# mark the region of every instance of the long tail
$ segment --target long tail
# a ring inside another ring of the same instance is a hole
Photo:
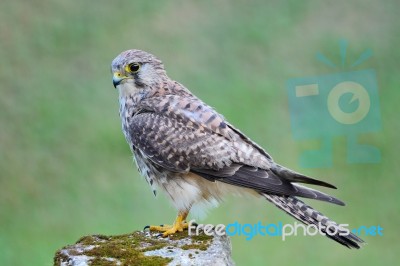
[[[313,224],[317,226],[326,236],[343,245],[349,248],[354,248],[359,249],[361,243],[364,243],[364,241],[352,233],[350,231],[348,235],[343,235],[343,233],[346,233],[346,229],[342,228],[338,224],[314,209],[295,197],[291,196],[284,196],[272,195],[261,193],[262,196],[282,210],[303,223],[307,225]]]

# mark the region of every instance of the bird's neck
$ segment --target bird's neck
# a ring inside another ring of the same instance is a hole
[[[125,83],[119,86],[118,85],[119,99],[119,112],[123,123],[127,118],[132,116],[136,111],[138,104],[142,99],[146,97],[146,94],[148,94],[147,90],[144,88],[138,88],[132,83]]]
[[[123,123],[125,122],[136,113],[140,111],[142,101],[151,98],[157,98],[162,97],[168,95],[174,95],[184,97],[193,97],[195,96],[182,85],[172,80],[168,79],[169,80],[163,80],[162,82],[154,84],[150,87],[136,87],[134,83],[125,83],[118,86],[119,95],[120,115]]]

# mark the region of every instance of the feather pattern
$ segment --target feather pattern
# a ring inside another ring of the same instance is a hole
[[[349,248],[354,248],[359,249],[361,243],[364,243],[364,241],[354,234],[346,231],[346,229],[342,227],[321,213],[317,211],[300,200],[294,197],[290,196],[281,196],[265,194],[260,194],[265,198],[279,208],[301,222],[307,225],[315,225],[322,232],[328,237],[341,244]]]

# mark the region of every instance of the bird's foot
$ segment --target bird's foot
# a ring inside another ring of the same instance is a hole
[[[151,231],[156,231],[161,232],[160,235],[161,236],[166,237],[170,235],[174,234],[177,232],[182,232],[183,230],[188,228],[188,223],[185,221],[180,222],[182,223],[174,223],[171,227],[171,225],[150,226],[148,226],[144,229],[148,229]]]
[[[187,216],[188,212],[179,212],[179,213],[173,225],[169,225],[151,226],[147,226],[143,229],[149,229],[150,231],[154,231],[163,232],[159,234],[161,235],[159,236],[167,237],[167,236],[175,234],[177,232],[181,232],[185,229],[187,229],[189,225],[188,224],[185,220]]]

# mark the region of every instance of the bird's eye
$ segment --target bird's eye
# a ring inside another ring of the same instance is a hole
[[[129,72],[134,73],[138,72],[140,68],[140,64],[138,63],[132,63],[128,65],[127,64],[126,70]]]

